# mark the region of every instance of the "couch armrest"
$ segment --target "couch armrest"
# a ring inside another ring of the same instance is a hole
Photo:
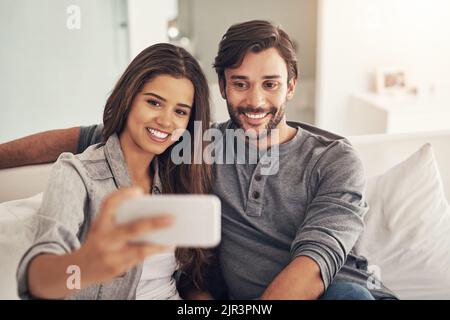
[[[18,199],[29,197],[43,191],[48,181],[52,165],[51,163],[49,164],[44,164],[18,167],[0,170],[0,203],[3,202]]]

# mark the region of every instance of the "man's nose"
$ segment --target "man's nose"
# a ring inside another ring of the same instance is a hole
[[[264,107],[265,101],[265,97],[260,87],[255,86],[249,90],[246,97],[247,106],[258,108],[259,107]]]

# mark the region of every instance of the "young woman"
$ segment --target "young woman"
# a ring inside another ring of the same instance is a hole
[[[210,117],[208,86],[204,75],[195,59],[184,49],[168,44],[158,44],[145,49],[133,60],[119,80],[107,101],[104,112],[103,144],[91,146],[81,154],[63,153],[55,164],[39,212],[39,224],[33,246],[25,253],[18,267],[18,284],[19,294],[22,298],[137,299],[180,299],[173,275],[177,270],[190,279],[197,291],[203,289],[203,273],[210,256],[206,251],[196,249],[176,249],[168,247],[144,244],[133,244],[128,241],[139,235],[170,224],[170,218],[163,216],[119,226],[114,224],[114,203],[124,197],[134,196],[137,192],[130,189],[108,199],[108,195],[120,188],[139,187],[146,193],[208,193],[211,185],[211,168],[205,164],[188,164],[174,165],[170,156],[172,149],[180,137],[178,133],[187,130],[194,136],[194,121],[201,121],[203,131],[208,128]]]

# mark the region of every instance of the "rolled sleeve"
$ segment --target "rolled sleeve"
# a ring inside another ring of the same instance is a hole
[[[308,256],[319,265],[325,288],[329,285],[345,262],[347,256],[364,228],[363,217],[368,208],[363,196],[366,182],[363,168],[361,162],[349,144],[338,142],[330,147],[317,162],[310,175],[311,197],[304,221],[297,233],[291,247],[291,254],[293,258],[300,256]]]
[[[17,272],[18,294],[21,299],[33,299],[33,297],[29,291],[28,286],[28,269],[31,262],[35,257],[41,254],[52,254],[59,255],[63,254],[68,253],[66,250],[65,252],[59,243],[42,242],[34,245],[25,253],[20,262],[18,266]]]
[[[28,284],[28,269],[31,262],[36,256],[44,253],[49,254],[62,255],[72,252],[80,247],[80,242],[78,235],[81,226],[84,220],[84,208],[87,202],[87,194],[84,182],[78,172],[76,164],[78,160],[71,154],[62,154],[54,166],[50,176],[49,183],[44,193],[42,204],[37,215],[37,221],[34,240],[32,245],[26,252],[19,263],[17,270],[18,293],[20,298],[25,299],[29,299],[33,298],[29,291]]]
[[[330,260],[323,255],[326,251],[318,249],[317,245],[312,245],[304,244],[301,249],[294,253],[294,257],[305,256],[309,257],[316,262],[319,267],[322,279],[324,283],[325,289],[326,289],[331,281],[330,277],[331,271],[329,268],[329,264],[328,261]]]
[[[80,132],[77,149],[77,153],[82,153],[87,148],[91,145],[95,144],[100,143],[102,139],[102,135],[103,125],[97,124],[99,125],[83,126],[80,128]]]

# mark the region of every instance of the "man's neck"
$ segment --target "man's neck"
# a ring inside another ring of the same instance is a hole
[[[284,121],[278,125],[275,129],[271,130],[269,135],[264,139],[260,140],[258,144],[260,148],[265,148],[267,149],[275,145],[281,145],[288,142],[293,139],[296,135],[298,129],[294,128],[290,126]]]
[[[290,126],[285,123],[281,126],[280,126],[270,131],[269,135],[263,138],[246,140],[247,143],[256,144],[256,150],[267,150],[276,145],[281,145],[290,141],[296,136],[298,129]]]
[[[291,140],[296,136],[297,132],[298,129],[292,127],[287,124],[285,120],[282,124],[281,122],[277,128],[279,133],[279,138],[278,136],[279,141],[278,144],[283,144]]]

